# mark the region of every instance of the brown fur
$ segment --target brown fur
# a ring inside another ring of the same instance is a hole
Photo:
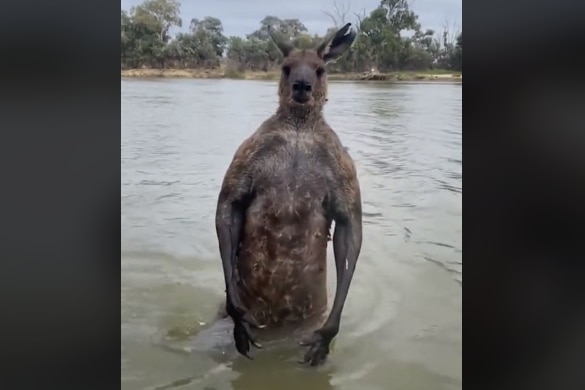
[[[361,242],[361,208],[360,189],[353,161],[337,135],[324,119],[322,111],[327,99],[327,76],[317,70],[324,70],[325,62],[318,50],[291,50],[286,53],[283,63],[283,73],[279,85],[279,105],[276,113],[268,119],[238,148],[225,175],[218,202],[217,223],[221,251],[222,242],[227,243],[228,233],[237,234],[236,263],[231,278],[226,273],[226,286],[235,279],[234,298],[257,324],[271,327],[300,322],[323,314],[327,306],[326,275],[327,244],[332,220],[342,219],[355,221],[359,226],[358,253]],[[292,87],[295,77],[302,77],[312,86],[310,100],[302,104],[294,100]],[[233,216],[235,206],[242,210],[242,227],[240,232]],[[338,266],[338,289],[342,271]],[[230,251],[225,247],[222,256]]]
[[[295,129],[285,123],[292,118],[275,115],[263,124],[239,149],[225,178],[223,191],[233,191],[244,184],[252,170],[256,189],[255,198],[246,211],[244,232],[238,254],[238,271],[243,295],[242,301],[259,323],[266,325],[280,324],[286,319],[303,319],[324,309],[326,305],[326,251],[331,217],[328,203],[332,190],[347,203],[353,203],[359,195],[355,168],[353,162],[336,135],[320,116],[315,123],[307,123],[307,128]]]

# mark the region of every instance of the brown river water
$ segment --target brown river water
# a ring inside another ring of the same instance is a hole
[[[343,315],[341,328],[326,365],[314,370],[297,364],[303,350],[291,341],[275,342],[253,352],[253,362],[237,355],[225,327],[209,326],[223,298],[223,278],[214,224],[214,215],[218,190],[227,167],[238,145],[274,112],[277,103],[276,82],[225,80],[121,80],[121,389],[279,390],[380,389],[462,389],[462,86],[445,82],[404,84],[331,82],[325,115],[355,160],[361,185],[364,216],[363,247]],[[333,257],[330,247],[328,272],[330,297],[335,289]]]

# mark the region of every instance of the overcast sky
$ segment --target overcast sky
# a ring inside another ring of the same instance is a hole
[[[323,35],[332,24],[331,19],[324,14],[322,10],[334,11],[333,0],[181,0],[181,17],[183,21],[183,31],[187,28],[191,19],[196,18],[200,19],[206,16],[213,16],[218,18],[223,22],[224,34],[228,36],[235,35],[243,36],[259,28],[259,21],[266,15],[276,16],[282,19],[299,19],[308,29],[311,34]],[[452,28],[454,24],[457,29],[461,29],[462,13],[462,0],[412,0],[411,7],[419,16],[419,20],[423,28],[431,28],[437,31],[441,30],[446,20]],[[369,13],[381,2],[379,0],[337,0],[339,5],[344,2],[351,5],[351,9],[354,13],[364,9]],[[121,0],[122,9],[129,10],[131,6],[142,3],[142,0]]]

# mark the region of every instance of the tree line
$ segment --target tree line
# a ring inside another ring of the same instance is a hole
[[[225,37],[222,22],[217,17],[207,16],[200,19],[194,18],[189,21],[189,31],[171,36],[168,32],[174,27],[182,27],[183,21],[180,15],[180,3],[176,0],[147,0],[128,11],[121,10],[121,65],[123,69],[136,68],[215,68],[223,64],[241,71],[267,71],[275,68],[281,59],[279,52],[271,41],[267,31],[269,27],[292,40],[298,48],[311,48],[324,37],[310,34],[304,24],[299,19],[281,19],[275,16],[266,16],[259,23],[259,28],[244,37]],[[455,34],[446,26],[440,35],[429,29],[422,29],[416,13],[410,9],[408,0],[381,0],[379,6],[368,14],[364,12],[351,14],[354,20],[347,20],[350,13],[347,5],[340,6],[334,2],[335,11],[325,13],[332,19],[333,25],[327,34],[349,21],[351,21],[359,33],[353,45],[343,57],[329,67],[331,72],[362,72],[374,69],[381,72],[411,70],[448,69],[461,72],[462,66],[462,31]]]

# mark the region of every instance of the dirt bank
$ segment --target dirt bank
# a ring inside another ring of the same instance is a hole
[[[129,69],[121,70],[121,77],[156,78],[154,77],[173,78],[221,79],[222,78],[254,80],[276,80],[279,76],[278,72],[271,71],[267,72],[252,72],[254,71],[241,72],[219,68],[214,69]],[[327,75],[329,80],[366,81],[394,81],[398,82],[421,81],[437,81],[462,82],[462,77],[461,73],[449,73],[442,71],[428,72],[403,72],[381,73],[335,73]]]

